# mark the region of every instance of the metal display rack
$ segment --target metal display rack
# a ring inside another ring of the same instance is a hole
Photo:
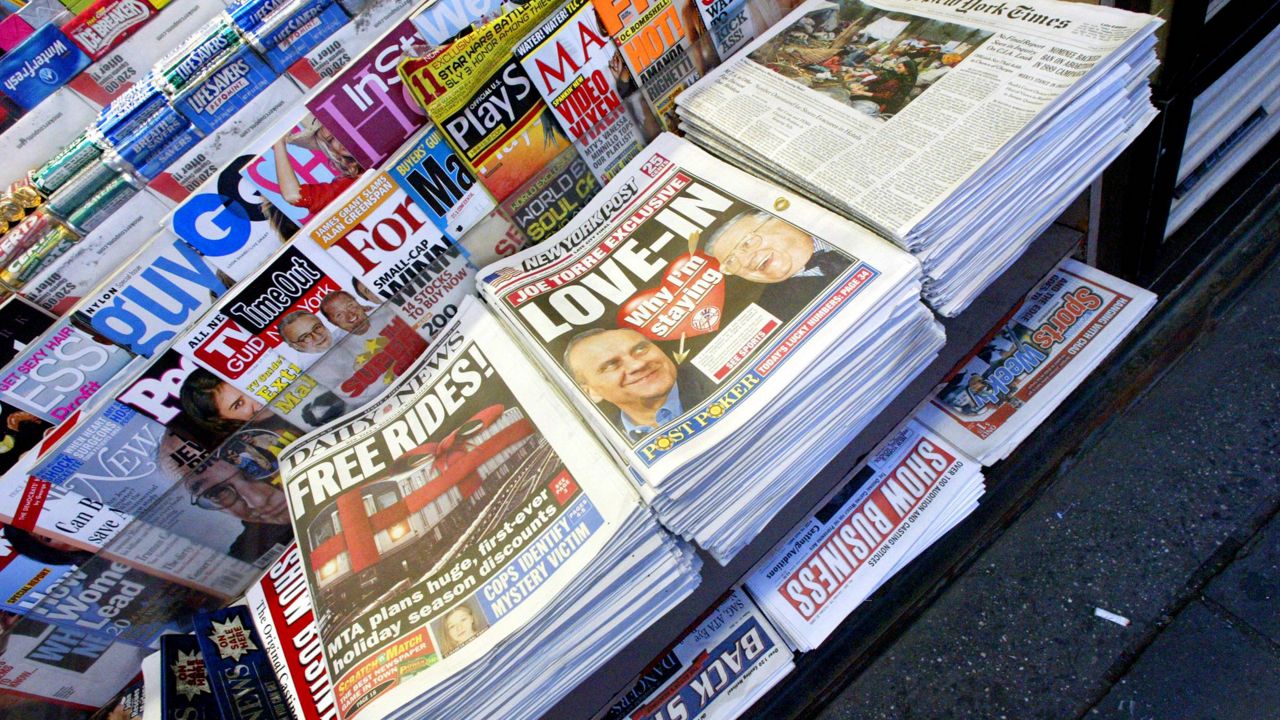
[[[1196,97],[1236,64],[1280,23],[1280,0],[1233,0],[1207,20],[1209,0],[1117,0],[1116,7],[1161,15],[1168,21],[1161,69],[1153,87],[1153,102],[1162,113],[1104,174],[1101,184],[1097,264],[1100,269],[1161,293],[1170,289],[1229,235],[1227,223],[1257,206],[1280,179],[1280,142],[1271,141],[1179,230],[1165,238],[1192,107]]]

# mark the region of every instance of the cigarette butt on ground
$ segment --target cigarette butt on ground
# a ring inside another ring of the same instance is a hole
[[[1127,618],[1118,614],[1106,610],[1101,608],[1095,608],[1095,616],[1107,620],[1123,627],[1128,627],[1131,621]]]

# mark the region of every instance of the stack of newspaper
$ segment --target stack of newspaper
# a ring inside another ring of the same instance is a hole
[[[730,720],[740,716],[794,668],[793,654],[765,615],[740,588],[734,587],[645,668],[634,681],[595,716],[594,720],[622,720],[696,718],[703,720]]]
[[[481,270],[481,290],[504,323],[636,481],[667,528],[696,541],[722,563],[733,557],[814,474],[933,358],[943,341],[943,330],[919,299],[921,271],[910,255],[799,196],[720,162],[684,140],[666,133],[628,164],[566,228],[545,242]]]
[[[1003,324],[992,330],[942,382],[918,417],[966,453],[988,466],[1004,458],[1024,439],[1081,383],[1148,313],[1157,301],[1154,294],[1072,259],[1065,259],[1028,293]]]
[[[291,444],[280,457],[281,472],[338,712],[344,717],[534,717],[542,713],[638,633],[686,597],[698,583],[698,560],[690,549],[665,533],[574,412],[540,377],[519,346],[495,318],[474,300],[466,302],[429,350],[373,404]]]
[[[888,436],[816,510],[755,567],[746,580],[747,589],[794,648],[803,651],[812,650],[882,584],[972,512],[985,489],[980,465],[937,434],[912,419]]]
[[[1027,246],[1154,117],[1147,78],[1156,65],[1154,32],[1160,21],[1150,16],[1084,4],[1042,0],[1017,3],[939,2],[935,0],[809,0],[679,97],[678,108],[687,137],[734,163],[761,171],[878,231],[915,254],[925,266],[927,301],[944,316],[957,314],[1024,251]]]

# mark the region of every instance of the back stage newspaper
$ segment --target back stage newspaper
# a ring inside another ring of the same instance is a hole
[[[914,261],[882,240],[789,192],[756,180],[669,133],[648,146],[568,227],[542,245],[481,270],[482,290],[532,354],[621,459],[653,482],[732,433],[752,411],[742,406],[766,402],[805,367],[789,360],[844,330],[830,321],[838,313],[860,314],[917,269]],[[667,397],[657,410],[645,398]]]
[[[792,669],[793,655],[769,620],[740,587],[734,587],[642,671],[632,686],[617,696],[593,720],[726,720],[737,717],[774,684]]]
[[[775,165],[825,193],[824,201],[902,243],[917,224],[1046,108],[1059,106],[1089,85],[1080,80],[1092,71],[1104,71],[1120,58],[1114,52],[1132,37],[1148,30],[1154,18],[1086,4],[1032,0],[1015,4],[964,0],[808,0],[746,47],[745,51],[713,70],[680,99],[682,115],[698,118],[696,133],[712,144],[743,144],[764,165]]]
[[[500,640],[533,619],[577,573],[585,570],[638,500],[600,447],[586,438],[587,431],[524,358],[521,350],[479,303],[469,302],[417,367],[365,412],[350,415],[288,448],[281,459],[294,525],[339,710],[344,717],[375,717],[414,698],[433,685],[479,659]]]

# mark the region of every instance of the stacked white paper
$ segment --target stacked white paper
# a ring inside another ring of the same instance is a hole
[[[921,259],[926,277],[925,298],[941,315],[957,315],[1013,262],[1154,117],[1147,78],[1157,65],[1154,32],[1160,21],[1149,16],[1055,0],[1030,0],[1015,7],[993,4],[981,10],[916,0],[808,0],[765,34],[680,96],[677,107],[688,138],[740,166],[755,169],[877,230]]]
[[[560,233],[543,243],[480,271],[482,292],[528,353],[626,467],[666,527],[699,544],[725,563],[934,357],[944,340],[942,328],[919,300],[921,270],[912,257],[860,227],[792,193],[729,166],[673,135],[663,135],[643,151]]]
[[[884,439],[836,490],[749,574],[745,585],[755,600],[797,651],[813,650],[875,590],[974,510],[985,488],[980,465],[937,434],[911,420]]]
[[[918,418],[985,466],[1005,458],[1024,439],[1096,368],[1154,306],[1156,295],[1071,259],[1065,259],[1026,295],[1004,324],[995,329],[943,380]]]
[[[677,542],[661,530],[650,514],[640,509],[623,524],[628,529],[613,539],[588,570],[562,591],[535,622],[519,630],[462,671],[387,714],[385,718],[537,718],[551,710],[558,701],[584,681],[639,634],[678,604],[697,586],[700,563],[688,546]]]

